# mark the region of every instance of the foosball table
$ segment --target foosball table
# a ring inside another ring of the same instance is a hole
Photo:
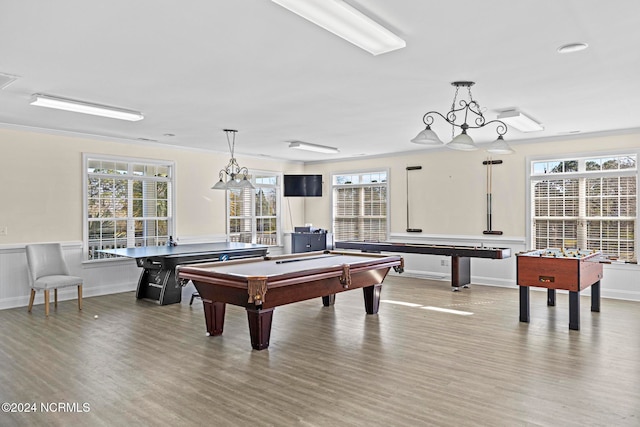
[[[592,250],[568,249],[557,249],[553,248],[517,253],[517,283],[519,287],[520,317],[520,322],[529,322],[530,318],[529,297],[529,287],[540,287],[547,288],[547,306],[555,306],[556,294],[557,289],[569,291],[569,330],[580,330],[580,313],[579,294],[581,290],[591,287],[591,312],[600,312],[600,281],[603,276],[603,256],[601,252]]]

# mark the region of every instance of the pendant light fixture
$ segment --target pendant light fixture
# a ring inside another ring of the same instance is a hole
[[[427,112],[423,117],[423,121],[426,126],[411,142],[424,145],[440,146],[444,145],[452,149],[464,151],[472,151],[478,148],[467,131],[471,129],[478,129],[495,123],[498,136],[496,141],[490,145],[487,151],[496,154],[510,154],[514,152],[504,140],[503,136],[508,130],[507,125],[500,120],[486,121],[478,102],[474,100],[470,89],[475,83],[471,81],[456,81],[451,83],[456,88],[450,112],[444,115],[436,111]],[[448,143],[444,143],[431,128],[434,121],[435,116],[439,116],[452,126],[452,140]],[[460,88],[466,88],[468,93],[468,99],[457,100]],[[455,132],[456,128],[460,128],[460,132],[456,137]]]
[[[246,167],[240,167],[234,156],[235,146],[235,137],[238,130],[228,129],[224,129],[226,136],[231,156],[229,162],[224,169],[220,170],[219,175],[219,181],[211,188],[214,189],[224,190],[248,188],[253,189],[255,188],[248,179],[249,172]]]

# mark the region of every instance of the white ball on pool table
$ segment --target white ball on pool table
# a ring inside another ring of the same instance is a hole
[[[94,315],[94,319],[98,319],[100,317],[98,315]]]

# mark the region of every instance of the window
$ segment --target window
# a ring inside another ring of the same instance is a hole
[[[637,153],[624,155],[602,155],[564,159],[531,160],[530,178],[531,186],[530,196],[531,216],[531,244],[536,250],[551,247],[562,248],[576,248],[601,250],[604,254],[626,260],[635,260],[637,247],[636,234],[638,204],[637,189],[638,176],[637,161]]]
[[[84,243],[85,259],[92,260],[112,257],[96,251],[103,249],[165,245],[169,235],[173,234],[173,172],[174,166],[172,162],[140,159],[129,159],[84,155],[85,184],[84,199],[85,214]]]
[[[268,245],[280,245],[280,186],[281,178],[280,174],[268,172],[254,172],[250,179],[256,189],[234,189],[228,191],[228,228],[230,241],[235,242],[254,243]]]
[[[387,171],[375,171],[369,172],[336,174],[332,176],[333,196],[333,230],[335,240],[363,240],[382,241],[387,240],[388,230],[388,210]]]

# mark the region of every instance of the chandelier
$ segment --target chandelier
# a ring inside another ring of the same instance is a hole
[[[471,151],[478,148],[471,137],[467,133],[467,129],[478,129],[492,124],[496,124],[497,139],[488,147],[487,151],[494,154],[510,154],[514,152],[502,137],[508,130],[507,125],[501,120],[486,121],[478,102],[473,99],[470,88],[476,83],[469,81],[456,81],[451,83],[456,88],[451,109],[445,116],[436,111],[427,112],[423,117],[423,121],[426,126],[411,142],[424,145],[442,145],[456,150]],[[452,140],[448,143],[444,143],[431,128],[436,115],[441,117],[452,126]],[[461,98],[457,105],[459,88],[467,88],[468,100]],[[460,133],[455,137],[456,128],[462,129]]]
[[[235,136],[238,131],[230,129],[224,129],[231,155],[229,162],[224,169],[220,170],[219,175],[219,181],[211,188],[223,190],[248,188],[253,189],[254,187],[248,179],[249,170],[245,167],[240,167],[234,156],[235,144]]]

